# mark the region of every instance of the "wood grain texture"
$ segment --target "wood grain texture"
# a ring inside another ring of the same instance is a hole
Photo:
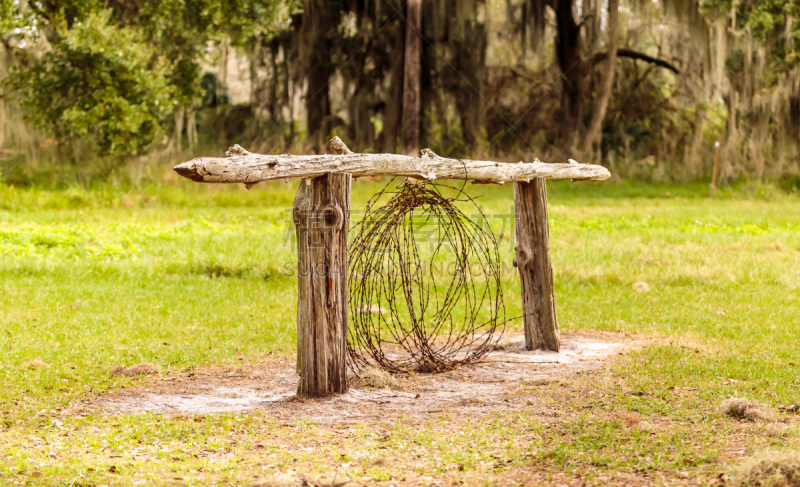
[[[342,173],[333,173],[308,181],[301,181],[295,197],[293,211],[298,247],[298,291],[297,320],[298,334],[297,371],[300,376],[298,395],[304,397],[323,397],[333,394],[346,392],[348,388],[346,376],[346,355],[348,308],[348,287],[347,280],[348,258],[347,254],[350,205],[351,175]]]
[[[450,179],[469,180],[479,183],[502,183],[516,181],[529,181],[535,178],[585,180],[603,180],[610,177],[609,171],[602,166],[583,164],[551,164],[539,162],[527,163],[507,163],[459,159],[443,158],[423,149],[424,157],[415,157],[393,154],[363,154],[359,153],[316,155],[264,155],[250,153],[235,145],[229,152],[230,156],[223,158],[200,157],[178,165],[173,168],[178,174],[198,182],[215,183],[243,183],[251,185],[263,181],[293,178],[317,178],[328,173],[348,173],[356,177],[390,175],[410,177],[432,181],[438,179]]]
[[[549,233],[547,209],[546,184],[544,179],[538,178],[529,183],[514,182],[514,198],[516,218],[516,229],[517,247],[514,262],[520,272],[523,304],[526,349],[531,350],[537,349],[559,351],[560,347],[560,335],[556,315],[553,285],[553,277],[549,249]]]

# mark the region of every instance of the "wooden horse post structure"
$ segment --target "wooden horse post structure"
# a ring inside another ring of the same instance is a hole
[[[228,151],[225,158],[197,158],[174,167],[177,173],[194,181],[209,183],[244,183],[248,189],[258,182],[294,178],[302,179],[294,203],[294,219],[298,241],[298,303],[297,307],[299,396],[320,397],[347,391],[346,363],[348,305],[348,237],[350,214],[350,186],[352,177],[392,175],[431,181],[442,179],[468,180],[474,183],[514,183],[517,244],[514,260],[521,276],[526,348],[559,351],[560,343],[553,289],[553,276],[549,252],[549,236],[545,179],[604,180],[611,176],[603,166],[585,164],[511,163],[443,158],[426,149],[417,157],[392,154],[363,154],[351,152],[337,136],[328,143],[326,155],[265,155],[249,153],[237,145]]]

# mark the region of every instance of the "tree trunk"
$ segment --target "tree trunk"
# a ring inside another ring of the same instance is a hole
[[[382,144],[378,151],[382,152],[395,153],[397,149],[398,130],[402,119],[403,112],[404,68],[404,60],[405,38],[406,32],[405,25],[399,23],[396,35],[394,53],[394,59],[391,74],[389,91],[389,95],[384,113],[383,123]]]
[[[727,179],[737,156],[740,150],[740,143],[739,130],[736,112],[739,103],[738,94],[735,90],[731,89],[730,94],[725,98],[726,106],[728,111],[726,139],[723,148],[722,160],[719,171],[718,178],[724,183]]]
[[[760,182],[764,177],[766,161],[766,152],[770,115],[767,111],[762,111],[756,115],[753,133],[749,139],[751,158],[755,163],[755,179]]]
[[[258,73],[258,66],[261,60],[261,35],[256,35],[255,37],[250,59],[250,103],[254,106],[258,106],[258,90],[259,86]]]
[[[480,138],[485,126],[485,107],[483,93],[484,84],[486,41],[485,26],[474,20],[464,20],[464,38],[455,42],[455,59],[458,69],[461,74],[458,78],[458,88],[456,103],[461,119],[462,132],[465,144],[469,147],[474,147]]]
[[[351,175],[342,173],[332,173],[315,179],[302,181],[295,197],[293,211],[298,247],[298,289],[297,322],[298,331],[297,372],[301,376],[297,394],[303,397],[323,397],[334,394],[347,392],[346,361],[348,306],[348,256],[347,252],[349,223]]]
[[[178,106],[173,110],[174,118],[174,125],[175,125],[173,138],[170,143],[174,151],[178,152],[182,152],[182,139],[184,127],[185,114],[186,110],[184,106]]]
[[[229,50],[227,37],[220,42],[220,65],[219,74],[216,85],[215,98],[215,106],[218,107],[221,105],[221,97],[227,85],[228,59]]]
[[[575,136],[580,128],[583,109],[583,73],[581,57],[581,45],[580,26],[576,23],[573,13],[573,0],[555,0],[555,7],[557,30],[555,46],[556,56],[562,75],[561,112],[561,144],[564,151],[569,152],[572,148]]]
[[[0,98],[0,148],[3,148],[5,144],[6,118],[6,114],[5,99]]]
[[[553,276],[549,251],[549,234],[547,210],[546,184],[544,179],[538,178],[529,183],[519,182],[514,183],[517,246],[514,264],[518,268],[521,280],[526,347],[527,351],[538,349],[545,350],[560,351],[560,335],[556,315],[553,285]]]
[[[608,43],[607,47],[608,55],[606,70],[598,100],[593,112],[592,116],[583,145],[583,152],[588,153],[592,148],[595,139],[600,132],[607,108],[613,89],[615,69],[617,57],[618,37],[619,0],[608,0],[608,8],[609,14],[607,27],[608,39]]]
[[[788,117],[785,116],[781,111],[779,114],[779,121],[777,129],[777,151],[778,155],[777,160],[777,165],[775,169],[774,176],[780,179],[783,175],[786,158],[786,125],[791,126],[791,122]]]
[[[353,94],[349,96],[347,104],[350,117],[348,133],[353,144],[357,147],[373,148],[374,144],[374,126],[371,120],[375,98],[375,77],[368,75],[367,63],[373,43],[368,39],[372,39],[378,34],[374,31],[364,33],[365,42],[358,57],[357,73],[354,85]]]
[[[420,118],[421,97],[420,93],[421,51],[421,0],[409,0],[407,4],[404,71],[403,118],[403,153],[407,155],[417,155],[419,150]]]
[[[703,126],[705,119],[705,108],[698,108],[694,120],[694,131],[686,159],[685,164],[686,178],[694,177],[698,171],[698,165],[699,153],[703,143]]]
[[[327,0],[306,0],[303,4],[304,12],[302,18],[300,38],[303,45],[299,56],[305,63],[305,74],[307,85],[306,99],[307,119],[307,139],[315,152],[321,152],[323,145],[323,140],[329,130],[327,126],[330,114],[329,87],[328,81],[330,73],[331,54],[327,39],[327,34],[330,26],[338,22],[338,18],[334,19],[334,14],[331,8],[326,8]]]
[[[295,99],[297,88],[297,70],[290,61],[290,58],[296,60],[296,50],[292,49],[289,42],[283,44],[281,49],[283,61],[283,88],[282,95],[286,113],[286,123],[289,127],[289,131],[284,140],[285,147],[291,146],[294,142],[295,136]]]
[[[281,111],[278,104],[278,87],[280,80],[278,64],[277,60],[279,53],[279,44],[278,39],[273,39],[270,43],[270,64],[271,78],[269,82],[267,101],[267,108],[270,114],[270,117],[273,122],[280,123],[281,119]]]
[[[190,149],[196,145],[197,139],[196,112],[189,107],[186,112],[186,128],[188,144]]]

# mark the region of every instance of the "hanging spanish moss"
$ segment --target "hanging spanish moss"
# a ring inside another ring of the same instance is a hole
[[[349,273],[350,325],[348,349],[351,363],[358,368],[373,364],[395,372],[440,372],[477,361],[490,352],[502,335],[505,319],[497,243],[490,229],[483,227],[484,216],[473,200],[460,191],[456,197],[446,197],[439,191],[446,187],[424,183],[415,184],[404,182],[392,189],[388,186],[369,201],[364,218],[354,227],[355,237],[351,245]],[[477,223],[456,206],[457,201],[471,204]],[[386,204],[378,205],[386,196],[391,197]]]

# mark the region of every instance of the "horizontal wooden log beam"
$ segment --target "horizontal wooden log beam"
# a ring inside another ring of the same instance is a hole
[[[331,172],[349,173],[355,177],[393,175],[427,180],[446,179],[470,180],[477,183],[500,183],[519,181],[527,182],[535,178],[585,180],[604,180],[610,177],[609,171],[602,166],[573,163],[551,164],[537,161],[532,163],[511,163],[443,158],[426,149],[417,157],[393,154],[374,154],[352,153],[340,141],[332,140],[328,147],[336,146],[338,154],[328,155],[265,155],[249,153],[237,145],[229,150],[225,158],[202,157],[177,165],[174,169],[177,173],[194,181],[209,183],[243,183],[249,185],[264,181],[294,178],[316,178]]]

